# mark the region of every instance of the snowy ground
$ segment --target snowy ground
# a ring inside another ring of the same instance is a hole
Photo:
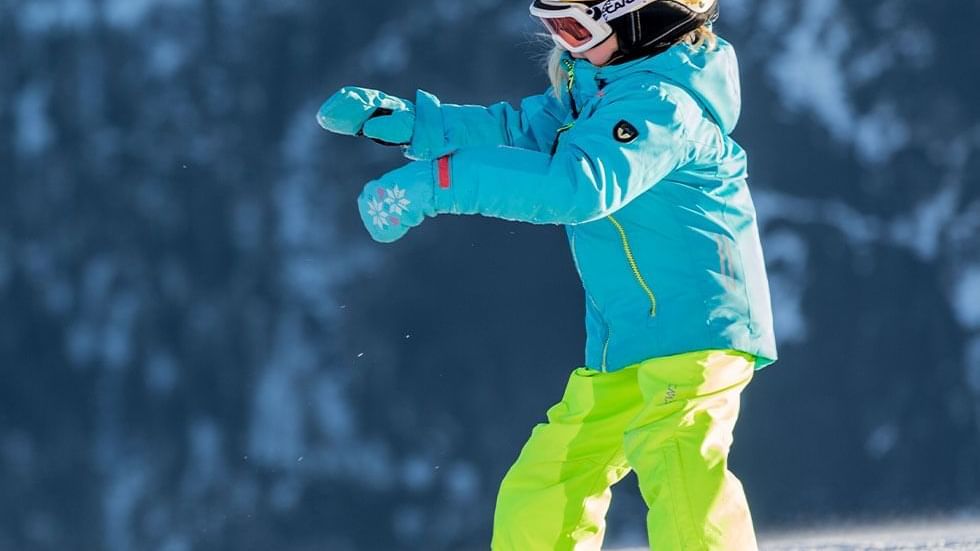
[[[967,521],[916,522],[836,529],[828,528],[794,532],[761,534],[759,538],[761,551],[909,551],[932,550],[961,550],[980,551],[980,518]],[[633,548],[620,551],[645,551],[645,548]]]

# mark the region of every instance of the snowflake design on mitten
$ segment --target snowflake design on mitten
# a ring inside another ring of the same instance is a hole
[[[406,191],[396,185],[391,189],[386,189],[386,196],[384,202],[389,206],[391,213],[400,215],[405,211],[406,211],[411,202],[406,197]]]
[[[368,209],[368,215],[372,217],[373,222],[378,228],[383,229],[387,227],[389,223],[388,215],[385,209],[384,203],[378,199],[373,198],[367,201]]]

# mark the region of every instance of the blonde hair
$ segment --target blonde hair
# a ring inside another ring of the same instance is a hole
[[[562,56],[566,51],[562,46],[555,45],[546,56],[546,70],[555,96],[560,98],[561,88],[567,86],[568,75],[560,62]],[[685,43],[694,51],[706,46],[713,50],[717,45],[717,36],[709,25],[705,25],[688,33],[679,41]],[[685,3],[693,5],[698,4],[700,0],[679,0]],[[552,42],[549,37],[548,42]]]

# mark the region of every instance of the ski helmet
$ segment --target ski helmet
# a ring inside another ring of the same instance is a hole
[[[657,55],[674,45],[690,32],[715,21],[718,16],[718,0],[534,0],[530,10],[540,18],[543,12],[552,17],[561,13],[564,8],[572,8],[585,11],[598,26],[610,29],[604,40],[615,31],[618,38],[619,49],[610,60],[611,65],[646,56]],[[555,36],[554,25],[549,26]]]

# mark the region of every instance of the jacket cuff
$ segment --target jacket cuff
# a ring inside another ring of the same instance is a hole
[[[407,158],[414,160],[433,160],[449,152],[446,138],[445,123],[440,100],[434,95],[423,90],[419,89],[416,94],[415,109],[415,120],[412,139],[404,154]]]

